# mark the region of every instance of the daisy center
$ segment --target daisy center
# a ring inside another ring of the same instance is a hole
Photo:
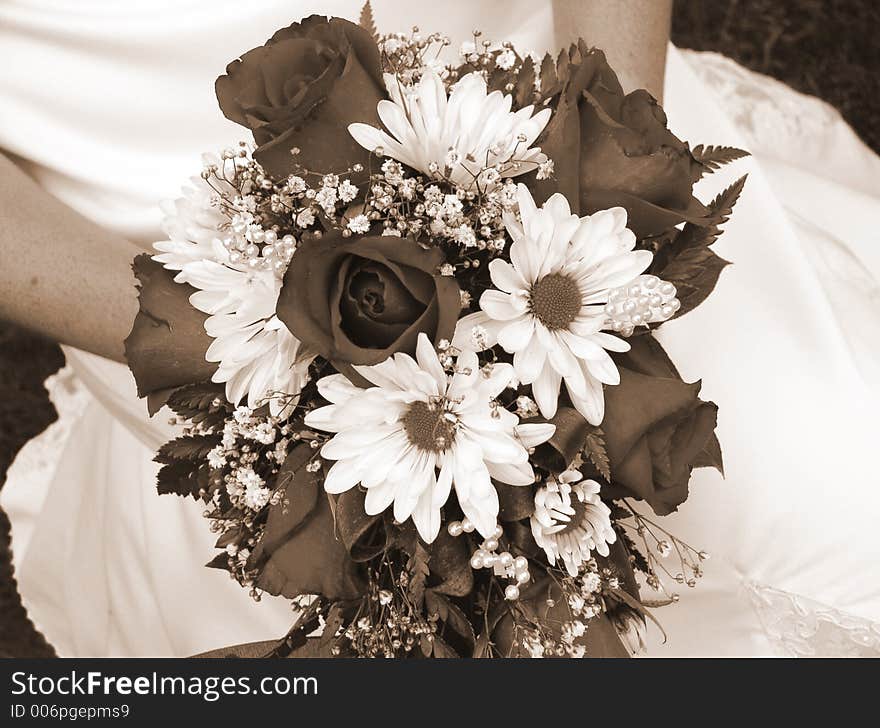
[[[455,434],[455,418],[446,411],[441,404],[432,403],[421,401],[416,401],[411,404],[402,419],[403,428],[411,443],[424,451],[439,453],[444,451],[452,444]]]
[[[576,281],[568,276],[557,273],[553,273],[542,278],[534,284],[530,292],[530,307],[534,316],[550,330],[565,329],[574,321],[581,309],[581,293]]]

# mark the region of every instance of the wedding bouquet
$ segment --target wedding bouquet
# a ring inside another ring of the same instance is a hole
[[[296,622],[266,654],[410,657],[623,656],[639,650],[648,609],[677,600],[668,582],[694,586],[706,555],[668,533],[657,520],[685,501],[692,468],[722,465],[714,404],[699,399],[700,383],[685,383],[652,333],[663,322],[689,312],[710,294],[726,262],[710,250],[742,189],[743,178],[705,205],[692,194],[697,179],[745,153],[726,147],[690,147],[668,131],[663,110],[645,90],[625,94],[602,52],[581,41],[553,58],[520,53],[509,43],[494,45],[475,32],[452,64],[443,60],[448,39],[438,34],[377,34],[368,4],[358,25],[339,18],[310,17],[277,32],[266,44],[233,61],[215,84],[222,113],[252,131],[253,139],[209,157],[183,198],[165,208],[167,239],[135,261],[141,308],[126,344],[128,361],[152,414],[167,404],[183,430],[159,450],[158,491],[200,499],[221,551],[208,565],[225,570],[258,600],[265,592],[295,601]]]

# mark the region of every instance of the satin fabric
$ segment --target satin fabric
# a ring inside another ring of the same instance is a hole
[[[736,175],[749,171],[748,185],[716,250],[731,262],[710,299],[695,311],[664,326],[659,336],[687,380],[702,378],[704,396],[720,404],[719,436],[725,450],[726,480],[712,471],[696,471],[689,501],[665,523],[670,530],[713,555],[697,588],[683,591],[679,604],[657,612],[670,639],[650,634],[650,655],[772,654],[774,648],[749,598],[749,584],[769,585],[880,623],[880,547],[872,529],[880,507],[880,484],[872,466],[878,404],[878,351],[876,281],[880,273],[878,241],[871,222],[880,210],[868,179],[878,171],[875,158],[837,125],[832,137],[821,140],[829,160],[815,159],[777,144],[700,184],[700,194],[711,197]],[[356,17],[360,3],[206,0],[140,2],[20,0],[0,6],[0,43],[13,62],[0,79],[0,146],[13,155],[46,189],[91,218],[146,246],[160,237],[158,199],[175,196],[184,179],[199,171],[199,154],[244,139],[244,130],[225,120],[216,105],[211,82],[232,58],[261,43],[279,27],[314,11]],[[198,503],[155,494],[152,454],[171,432],[162,414],[150,420],[125,367],[67,348],[68,359],[95,397],[69,439],[47,493],[17,499],[12,524],[37,519],[28,544],[17,543],[19,584],[32,617],[63,655],[188,655],[226,644],[280,637],[291,624],[291,607],[282,599],[265,598],[258,604],[222,572],[201,567],[213,556],[213,540]],[[417,8],[413,3],[373,2],[380,28],[405,30],[414,24],[465,41],[476,26],[493,38],[513,40],[522,50],[553,48],[550,5],[518,0],[498,12],[488,3],[455,2]],[[693,143],[745,144],[724,100],[694,72],[701,60],[670,48],[665,103],[673,130]]]

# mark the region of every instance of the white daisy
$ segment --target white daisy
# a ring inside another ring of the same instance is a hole
[[[307,373],[312,357],[303,356],[301,344],[274,314],[284,269],[248,266],[245,261],[235,262],[230,255],[230,249],[219,237],[228,234],[229,219],[214,202],[217,194],[202,177],[194,177],[179,200],[162,203],[165,216],[163,227],[170,239],[153,244],[158,253],[152,257],[167,269],[175,271],[175,282],[188,284],[199,290],[190,297],[191,305],[210,316],[205,322],[205,330],[214,340],[206,353],[206,360],[220,364],[212,377],[213,382],[226,383],[226,397],[232,404],[239,404],[246,396],[248,407],[257,408],[272,394],[298,395],[307,380]],[[271,414],[282,417],[288,414],[296,400],[291,396],[285,398],[273,397],[268,400]],[[238,193],[228,183],[215,179],[215,183],[226,196],[233,197]],[[204,155],[205,165],[235,164],[230,160],[222,161],[216,156]]]
[[[295,404],[295,398],[307,381],[309,365],[314,357],[304,355],[301,344],[274,313],[282,281],[270,270],[240,270],[211,260],[203,260],[184,265],[182,270],[189,283],[200,290],[190,296],[190,303],[199,310],[210,315],[205,323],[205,331],[214,339],[206,353],[206,360],[219,363],[211,381],[225,383],[227,399],[235,405],[246,398],[248,407],[257,408],[268,400],[271,415],[286,416]]]
[[[544,550],[549,562],[554,565],[561,558],[570,576],[577,576],[581,565],[591,558],[589,553],[594,550],[604,557],[609,555],[608,544],[616,542],[616,534],[611,524],[610,509],[599,499],[600,484],[592,480],[579,482],[582,476],[578,471],[569,470],[547,481],[537,492],[535,498],[535,510],[530,520],[532,533],[537,545]]]
[[[496,530],[499,501],[492,479],[513,485],[530,485],[535,481],[527,450],[549,439],[556,429],[550,424],[520,424],[517,415],[495,405],[495,398],[508,384],[513,373],[511,365],[495,365],[488,373],[481,369],[473,351],[460,354],[455,374],[447,375],[426,335],[420,334],[415,358],[399,353],[377,365],[354,368],[375,386],[361,390],[339,374],[320,379],[317,389],[331,404],[308,413],[305,420],[308,426],[337,434],[322,447],[321,456],[336,461],[328,472],[324,485],[328,493],[341,493],[361,484],[366,490],[365,511],[371,515],[380,513],[393,504],[395,520],[402,522],[411,517],[422,539],[431,543],[440,529],[440,511],[454,486],[461,509],[485,538]]]
[[[555,193],[539,210],[525,185],[519,185],[517,192],[521,223],[510,213],[505,213],[505,225],[513,241],[510,247],[510,263],[498,258],[489,263],[490,278],[497,289],[486,290],[480,298],[480,311],[460,319],[453,344],[460,348],[473,347],[475,328],[483,347],[498,345],[514,355],[513,364],[520,382],[532,385],[533,395],[544,418],[552,418],[556,413],[562,380],[575,407],[591,424],[600,425],[604,415],[603,384],[619,384],[619,372],[606,350],[622,352],[630,348],[626,342],[602,330],[612,326],[605,308],[611,291],[635,280],[651,263],[652,252],[634,249],[636,237],[626,226],[626,211],[618,207],[581,218],[572,214],[564,196]]]
[[[524,107],[516,112],[511,111],[512,97],[499,91],[488,93],[485,79],[478,73],[466,74],[453,85],[448,97],[444,83],[434,70],[426,70],[416,85],[404,88],[395,76],[386,73],[386,84],[391,100],[381,100],[377,107],[379,116],[389,133],[363,123],[349,125],[349,132],[360,145],[371,151],[381,149],[382,153],[430,176],[448,178],[454,185],[467,189],[478,183],[483,191],[497,184],[498,177],[512,177],[533,171],[548,158],[539,149],[530,147],[549,121],[551,109],[544,109],[533,115],[533,106]]]
[[[223,259],[228,255],[217,235],[221,225],[228,222],[219,205],[214,204],[218,194],[201,175],[190,178],[190,184],[184,187],[182,197],[174,200],[161,200],[160,207],[163,213],[162,228],[169,240],[156,242],[153,247],[160,252],[153,258],[170,270],[180,271],[186,263],[207,259]],[[212,165],[222,166],[224,162],[216,155],[204,154],[202,160],[205,167]],[[232,196],[238,193],[227,182],[218,180],[221,191]],[[185,276],[178,274],[175,280],[186,283]]]

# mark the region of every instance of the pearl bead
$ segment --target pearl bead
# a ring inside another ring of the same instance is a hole
[[[475,527],[473,523],[466,516],[461,522],[464,533],[470,533],[474,531]]]
[[[521,571],[523,572],[518,572],[516,576],[516,580],[518,584],[523,585],[529,582],[531,577],[529,571]]]
[[[499,525],[497,525],[493,533],[493,537],[496,539],[500,539],[503,535],[504,533],[503,528]]]
[[[447,530],[450,536],[456,537],[460,536],[463,532],[463,527],[461,522],[457,521],[454,521],[448,524]]]
[[[477,553],[471,558],[470,563],[471,567],[476,570],[484,568],[485,564],[483,559]]]
[[[483,544],[483,548],[490,552],[494,551],[498,548],[499,544],[498,539],[494,538],[490,538],[485,540]]]
[[[513,601],[519,599],[520,593],[519,587],[515,585],[511,584],[506,587],[504,594],[506,600]]]
[[[510,568],[513,564],[514,560],[513,556],[508,552],[504,552],[499,556],[501,566],[506,568]]]
[[[527,558],[523,556],[518,556],[514,561],[514,567],[517,572],[521,572],[528,569],[528,562]]]

